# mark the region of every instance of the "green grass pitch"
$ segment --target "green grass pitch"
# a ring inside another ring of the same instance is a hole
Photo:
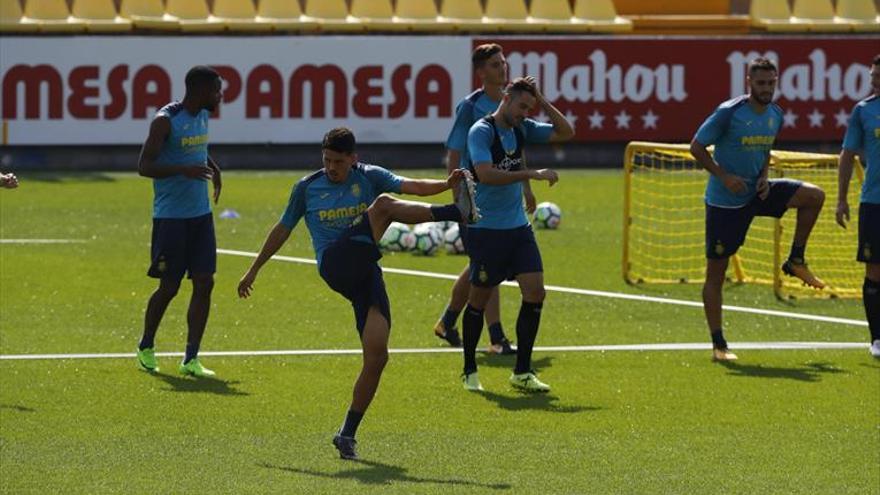
[[[0,360],[0,491],[7,493],[444,493],[829,493],[880,494],[880,362],[862,350],[740,351],[737,365],[713,365],[706,351],[535,352],[535,366],[554,390],[547,396],[520,395],[507,385],[512,359],[479,357],[485,394],[466,393],[459,384],[459,354],[393,354],[376,398],[359,431],[361,462],[341,462],[329,441],[345,413],[361,359],[357,355],[204,357],[205,364],[218,372],[219,380],[184,379],[175,374],[178,357],[160,358],[161,374],[150,375],[136,369],[134,359]],[[0,244],[0,354],[99,353],[133,352],[140,334],[144,307],[156,283],[147,277],[152,189],[148,180],[125,174],[23,175],[20,190],[0,191],[0,239],[77,239],[73,244]],[[220,254],[212,311],[202,350],[355,349],[358,344],[348,303],[323,285],[314,266],[273,261],[262,270],[253,299],[238,301],[234,288],[251,259]],[[699,301],[698,285],[628,287],[620,277],[622,180],[620,171],[563,171],[558,186],[535,185],[538,200],[556,201],[564,212],[560,230],[538,232],[548,284]],[[698,308],[549,292],[537,346],[707,342],[702,311]],[[257,252],[268,229],[279,218],[298,173],[227,173],[219,210],[234,207],[242,218],[216,221],[219,248]],[[445,306],[450,281],[386,273],[394,320],[391,348],[442,347],[430,329]],[[791,341],[867,342],[866,327],[728,312],[726,333],[730,342]],[[769,287],[745,285],[726,288],[725,304],[864,320],[860,302],[839,300],[776,301]],[[185,284],[167,312],[157,338],[158,351],[183,351],[189,287]],[[444,255],[429,258],[403,254],[386,255],[383,266],[456,274],[466,258]],[[302,224],[279,254],[311,258],[311,242]],[[502,321],[511,336],[519,300],[516,288],[502,288]],[[445,203],[447,194],[430,200]]]

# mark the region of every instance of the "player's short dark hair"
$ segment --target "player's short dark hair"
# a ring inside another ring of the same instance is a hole
[[[188,91],[200,88],[208,84],[212,84],[221,77],[219,73],[211,67],[203,65],[199,65],[191,68],[187,73],[185,77],[185,84]]]
[[[872,61],[872,65],[876,66],[880,65],[880,54],[876,55],[875,55]]]
[[[766,58],[760,57],[750,61],[748,67],[748,72],[750,76],[759,70],[763,70],[775,72],[779,72],[774,62]]]
[[[537,97],[537,89],[533,83],[522,77],[520,77],[508,84],[504,91],[505,94],[512,96],[517,93],[527,93],[534,97]]]
[[[478,69],[483,67],[488,59],[498,53],[502,53],[503,49],[500,44],[493,43],[481,45],[475,48],[472,54],[472,64],[474,69]]]
[[[351,154],[355,152],[356,141],[353,133],[350,129],[343,127],[339,127],[331,130],[325,134],[322,144],[322,149],[326,149],[347,154]]]

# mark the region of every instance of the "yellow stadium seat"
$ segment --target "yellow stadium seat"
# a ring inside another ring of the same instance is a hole
[[[849,23],[844,22],[840,22],[836,19],[833,7],[830,0],[794,0],[792,23],[799,24],[805,26],[809,31],[832,32],[847,31],[851,30]]]
[[[212,22],[211,15],[205,0],[167,0],[166,9],[166,18],[177,20],[182,31],[197,32],[215,32],[224,30],[225,26],[219,22]]]
[[[769,31],[783,31],[788,32],[805,30],[804,26],[792,23],[791,18],[792,14],[787,1],[773,0],[751,0],[750,11],[750,15],[753,26],[766,29]]]
[[[66,0],[28,0],[25,5],[24,14],[22,18],[22,23],[31,24],[36,24],[41,32],[83,32],[86,26],[81,22],[71,18]]]
[[[317,29],[317,23],[306,20],[303,15],[298,1],[284,0],[260,0],[258,5],[257,16],[256,18],[258,22],[269,23],[277,31],[313,31]]]
[[[365,31],[365,26],[349,15],[345,0],[305,0],[305,17],[308,21],[316,23],[319,30],[330,32],[352,32]]]
[[[585,32],[591,29],[589,24],[573,17],[569,0],[532,0],[530,8],[530,22],[543,25],[545,31],[554,32]]]
[[[661,1],[655,0],[613,0],[617,13],[621,15],[634,16],[652,16],[656,15],[669,16],[715,15],[728,15],[731,11],[730,0],[665,0]]]
[[[873,0],[837,0],[837,6],[836,13],[838,19],[851,25],[855,31],[880,31],[880,18]]]
[[[87,32],[120,32],[129,31],[133,28],[131,21],[118,16],[112,0],[74,0],[72,7],[72,18],[85,24]]]
[[[468,32],[481,31],[485,32],[498,31],[497,26],[493,24],[489,25],[484,23],[484,13],[479,0],[443,0],[441,6],[441,13],[438,21],[443,24],[451,26],[454,30]]]
[[[395,14],[395,22],[402,24],[412,31],[445,31],[452,30],[452,26],[439,21],[436,3],[432,0],[397,0]]]
[[[542,31],[543,25],[529,21],[525,4],[523,0],[487,0],[485,10],[485,15],[484,22],[497,25],[498,29],[503,32]]]
[[[19,0],[0,0],[0,32],[6,33],[13,32],[36,32],[39,25],[31,23],[22,23],[23,14]]]
[[[625,32],[632,31],[633,25],[631,21],[618,15],[612,0],[575,0],[574,11],[574,17],[580,22],[588,24],[593,31],[602,32]]]
[[[120,7],[120,16],[131,21],[136,29],[142,29],[171,30],[176,31],[180,31],[180,23],[174,18],[166,17],[163,4],[163,0],[122,0]]]
[[[362,24],[365,29],[369,31],[393,31],[406,29],[406,26],[394,22],[394,16],[391,0],[351,0],[349,22]]]
[[[256,10],[252,0],[214,0],[213,9],[213,14],[209,19],[210,22],[219,23],[223,25],[228,29],[232,31],[270,31],[273,26],[269,23],[259,22],[256,18]]]

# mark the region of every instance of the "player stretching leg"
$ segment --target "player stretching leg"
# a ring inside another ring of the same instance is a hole
[[[781,268],[788,275],[797,277],[810,286],[821,290],[825,284],[810,272],[805,261],[805,252],[807,241],[824,203],[825,193],[814,185],[793,180],[768,180],[770,152],[782,122],[782,110],[772,101],[777,81],[777,68],[770,60],[758,58],[749,64],[748,77],[750,93],[722,103],[700,127],[690,146],[693,156],[710,174],[705,194],[706,210],[706,246],[707,266],[703,294],[704,309],[713,345],[713,359],[720,361],[736,360],[737,356],[729,351],[722,329],[722,288],[729,259],[744,242],[750,225],[755,216],[781,217],[790,208],[797,208],[797,224],[789,256]],[[706,147],[715,144],[714,154],[710,156]]]

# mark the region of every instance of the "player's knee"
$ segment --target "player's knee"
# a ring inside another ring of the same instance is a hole
[[[194,292],[201,294],[210,294],[213,289],[214,285],[214,280],[212,275],[205,276],[196,276],[192,278]]]
[[[365,363],[368,367],[379,370],[383,369],[387,363],[389,358],[389,354],[387,348],[378,348],[374,349],[365,349],[364,356]]]
[[[535,303],[543,303],[545,299],[546,295],[546,291],[543,286],[535,286],[537,287],[530,288],[524,291],[523,295],[523,299],[528,302]]]
[[[375,199],[371,207],[381,212],[388,212],[395,201],[390,195],[382,194]]]
[[[810,206],[815,207],[821,207],[824,203],[826,197],[824,190],[812,184],[804,184],[802,187],[803,193],[805,197],[805,203]]]
[[[179,290],[180,286],[180,281],[171,281],[163,280],[156,291],[156,295],[166,300],[170,300],[174,298],[177,294]]]

